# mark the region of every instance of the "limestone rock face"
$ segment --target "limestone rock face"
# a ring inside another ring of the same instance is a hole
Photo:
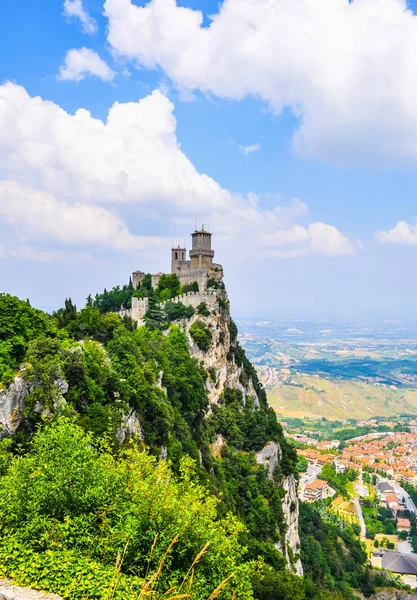
[[[0,389],[0,440],[9,435],[14,434],[17,430],[23,419],[23,412],[25,405],[25,399],[37,385],[36,382],[30,382],[21,376],[17,376],[12,383],[7,389]],[[68,391],[68,383],[62,378],[56,379],[55,386],[59,393],[54,403],[54,411],[65,403],[65,399],[63,395]],[[41,414],[49,415],[52,411],[48,408],[37,404],[34,409]]]
[[[369,598],[369,600],[417,600],[417,592],[410,592],[402,591],[394,589],[385,589],[387,590],[382,590],[378,592],[374,595]]]
[[[280,445],[276,442],[269,442],[263,449],[256,454],[256,462],[265,466],[268,468],[268,473],[269,479],[272,479],[274,472],[280,461],[282,457],[282,451]]]
[[[217,404],[220,396],[228,387],[241,390],[245,402],[249,396],[254,400],[255,406],[260,406],[251,378],[247,382],[244,378],[243,368],[237,365],[230,353],[230,348],[234,346],[236,342],[232,342],[229,329],[230,313],[228,308],[219,308],[218,296],[227,303],[227,297],[226,292],[218,295],[208,296],[206,303],[211,314],[206,317],[196,313],[185,325],[191,355],[203,363],[207,371],[211,371],[216,374],[215,382],[208,376],[206,384],[210,404]],[[193,340],[189,332],[191,325],[198,320],[203,322],[211,331],[213,338],[211,346],[208,351],[201,350]]]
[[[24,588],[13,585],[12,581],[6,580],[0,580],[0,600],[62,600],[60,597],[54,594],[50,594],[33,590],[28,588]]]
[[[7,435],[15,433],[23,419],[22,415],[22,411],[24,407],[24,398],[30,393],[33,388],[33,386],[22,378],[17,376],[10,386],[6,389],[0,389],[0,440]]]
[[[285,536],[285,540],[287,561],[289,561],[288,549],[291,549],[293,556],[298,558],[294,562],[294,569],[297,575],[303,575],[303,569],[301,561],[299,557],[300,551],[300,541],[298,528],[299,510],[299,502],[297,494],[297,481],[294,475],[291,475],[283,479],[283,487],[286,492],[282,505],[287,524],[287,530]]]
[[[221,456],[221,452],[223,447],[225,444],[225,440],[223,436],[224,435],[218,434],[215,440],[211,445],[211,449],[213,456],[217,457]]]
[[[116,434],[116,438],[119,443],[123,443],[127,438],[136,437],[143,441],[144,438],[140,423],[139,418],[135,410],[131,409],[129,414],[124,415],[122,422]]]
[[[210,404],[218,404],[221,393],[229,387],[242,391],[244,401],[252,397],[256,408],[260,406],[258,398],[251,378],[245,375],[243,367],[236,364],[232,351],[237,342],[231,339],[229,328],[230,316],[229,309],[220,307],[218,297],[214,297],[206,303],[211,315],[207,316],[196,314],[188,321],[184,323],[191,355],[198,359],[202,363],[209,374],[215,374],[215,379],[207,376],[206,385]],[[299,558],[300,546],[298,527],[299,504],[297,494],[297,481],[293,475],[285,478],[281,484],[286,492],[282,505],[287,527],[285,538],[285,548],[279,548],[285,555],[288,568],[292,570],[299,575],[303,574],[302,564]],[[256,461],[268,468],[268,478],[272,479],[275,470],[282,458],[282,450],[278,442],[269,442],[261,451],[256,454]],[[200,320],[211,330],[213,338],[211,346],[208,351],[202,351],[193,340],[189,332],[190,327],[196,320]],[[212,445],[212,451],[214,455],[219,455],[225,442],[222,436],[218,437]],[[219,296],[227,303],[227,295],[224,293]]]
[[[300,542],[298,528],[299,506],[299,502],[297,494],[297,481],[294,474],[284,478],[281,485],[286,492],[282,502],[282,506],[287,528],[285,535],[285,548],[282,548],[280,543],[277,547],[285,555],[287,562],[287,567],[301,577],[303,570],[299,556],[300,550]],[[263,449],[256,454],[256,462],[265,466],[268,470],[268,477],[272,479],[276,468],[279,464],[282,458],[282,451],[280,445],[276,442],[269,442]],[[290,551],[293,558],[291,561]]]

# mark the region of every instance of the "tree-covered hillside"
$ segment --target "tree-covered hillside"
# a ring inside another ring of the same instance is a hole
[[[225,307],[218,306],[234,341],[228,352],[228,359],[241,365],[241,382],[252,385],[258,397],[245,399],[241,389],[229,388],[222,393],[217,405],[209,406],[206,383],[217,376],[190,354],[182,313],[166,313],[161,321],[150,319],[147,326],[137,328],[132,319],[99,309],[90,298],[79,312],[69,299],[63,308],[50,316],[11,296],[2,294],[0,300],[0,406],[4,423],[0,436],[0,495],[5,500],[0,507],[0,573],[23,584],[58,593],[65,598],[166,598],[221,599],[351,598],[351,585],[363,586],[366,576],[363,555],[355,554],[357,578],[341,578],[338,570],[318,579],[303,548],[307,577],[299,578],[287,571],[282,549],[285,545],[286,524],[282,509],[283,479],[295,472],[296,455],[286,441],[250,363],[235,340],[237,331]],[[256,462],[255,456],[270,441],[278,442],[283,454],[271,478],[266,467]],[[25,398],[8,420],[4,418],[5,398],[10,404],[16,389],[15,375]],[[166,296],[177,293],[174,287]]]

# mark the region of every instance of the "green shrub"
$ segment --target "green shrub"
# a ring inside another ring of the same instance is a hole
[[[180,294],[184,294],[190,292],[190,291],[194,292],[198,292],[199,290],[199,286],[197,281],[187,284],[183,285],[180,291]]]
[[[230,304],[229,301],[219,296],[218,295],[217,301],[218,299],[218,304],[220,308],[220,309],[224,310],[228,309]]]
[[[191,336],[197,345],[201,350],[206,351],[210,348],[212,341],[212,333],[208,327],[206,327],[202,321],[196,320],[191,326],[189,330]]]
[[[210,316],[211,313],[207,306],[206,302],[201,302],[197,307],[197,312],[202,315],[207,317]]]
[[[186,306],[180,302],[173,302],[167,301],[163,309],[167,319],[170,322],[177,320],[186,318],[187,319],[191,318],[194,314],[194,308],[191,306]]]
[[[219,283],[215,278],[212,277],[208,279],[207,283],[207,287],[209,288],[220,289],[220,287],[221,287]]]
[[[16,369],[23,360],[30,341],[40,336],[56,337],[57,333],[57,328],[54,320],[48,315],[39,310],[32,308],[28,301],[23,301],[11,295],[0,293],[0,382],[9,383],[12,379]]]
[[[116,457],[107,450],[95,447],[92,437],[67,419],[62,418],[35,433],[30,451],[24,457],[16,457],[0,481],[0,496],[8,500],[0,505],[0,566],[3,573],[23,583],[59,592],[67,598],[82,598],[81,591],[88,598],[104,598],[116,556],[124,556],[119,570],[127,577],[145,577],[147,572],[154,573],[164,560],[164,574],[157,587],[161,594],[175,588],[187,575],[189,567],[198,553],[205,549],[193,571],[193,599],[206,598],[230,575],[230,580],[224,587],[222,598],[231,599],[235,589],[238,597],[247,600],[252,598],[250,579],[253,566],[244,560],[244,549],[238,540],[244,531],[243,525],[233,515],[217,519],[218,500],[196,482],[193,461],[185,456],[180,462],[180,477],[174,478],[170,466],[143,452],[134,444]],[[73,577],[80,578],[80,590],[68,593]]]

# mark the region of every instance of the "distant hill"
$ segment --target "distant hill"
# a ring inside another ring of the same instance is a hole
[[[287,416],[310,416],[325,417],[329,419],[344,419],[348,418],[361,419],[368,418],[372,416],[396,416],[402,414],[417,414],[417,390],[406,388],[391,389],[385,385],[340,379],[329,379],[317,376],[298,373],[290,380],[295,383],[272,386],[267,390],[269,403],[277,413]]]
[[[240,340],[249,357],[256,366],[259,376],[267,391],[269,402],[276,412],[285,416],[313,416],[340,419],[350,418],[361,419],[373,416],[396,416],[402,414],[417,414],[417,344],[415,340],[392,337],[381,340],[371,336],[358,339],[344,335],[338,338],[334,332],[331,339],[305,339],[289,341],[284,335],[284,341],[247,332]]]

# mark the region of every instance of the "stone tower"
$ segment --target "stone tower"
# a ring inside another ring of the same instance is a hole
[[[138,270],[133,272],[131,278],[132,280],[132,284],[134,289],[138,289],[143,278],[145,274],[142,271]]]
[[[182,248],[180,246],[172,248],[171,253],[171,273],[175,273],[179,274],[182,268],[187,261],[187,252],[186,248]]]
[[[191,269],[210,268],[213,263],[214,252],[211,248],[211,238],[212,234],[205,230],[203,225],[203,228],[192,233],[192,248],[189,253],[191,261]]]

